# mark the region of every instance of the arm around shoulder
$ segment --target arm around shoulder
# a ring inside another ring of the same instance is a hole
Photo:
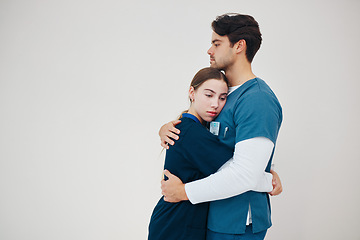
[[[176,139],[180,138],[178,136],[179,133],[180,135],[180,130],[175,127],[175,126],[181,122],[181,120],[175,120],[165,124],[160,128],[159,133],[160,138],[161,142],[161,146],[167,149],[169,148],[168,144],[173,145],[174,145],[174,141],[172,139],[178,140]]]

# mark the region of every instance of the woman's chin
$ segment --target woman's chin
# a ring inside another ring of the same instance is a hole
[[[205,120],[204,121],[208,122],[212,122],[215,118],[216,117],[207,117],[203,119]]]

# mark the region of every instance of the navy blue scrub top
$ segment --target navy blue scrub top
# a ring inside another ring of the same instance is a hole
[[[185,183],[200,179],[210,175],[217,171],[221,166],[233,156],[234,149],[227,146],[219,141],[217,137],[212,134],[191,114],[182,114],[181,123],[176,126],[180,130],[179,139],[166,152],[165,164],[164,169],[168,170],[173,174],[177,176]],[[192,239],[201,240],[205,240],[206,236],[207,222],[207,218],[209,203],[202,203],[193,205],[188,201],[184,201],[177,203],[169,203],[164,201],[163,196],[157,204],[152,214],[149,226],[149,231],[148,240],[179,240],[184,239],[188,240]]]

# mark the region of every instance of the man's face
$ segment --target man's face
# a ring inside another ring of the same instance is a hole
[[[221,36],[214,32],[212,32],[211,46],[207,52],[210,56],[210,66],[217,69],[226,71],[226,69],[234,63],[236,53],[235,55],[234,47],[231,47],[231,44],[227,36]]]

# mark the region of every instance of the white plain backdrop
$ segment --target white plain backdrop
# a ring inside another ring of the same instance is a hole
[[[177,117],[180,112],[188,107],[187,94],[188,86],[194,74],[200,69],[210,64],[206,52],[210,45],[211,21],[218,15],[229,12],[236,12],[253,15],[260,25],[263,36],[263,43],[253,62],[253,71],[267,82],[277,95],[283,107],[284,118],[274,159],[285,190],[280,196],[272,197],[273,225],[268,232],[267,240],[360,239],[360,191],[358,173],[360,165],[360,111],[359,82],[360,2],[348,0],[330,1],[233,1],[157,1],[65,0],[61,1],[29,0],[0,0],[0,240],[146,239],[148,222],[153,208],[160,197],[160,181],[163,162],[158,132],[161,125]]]

